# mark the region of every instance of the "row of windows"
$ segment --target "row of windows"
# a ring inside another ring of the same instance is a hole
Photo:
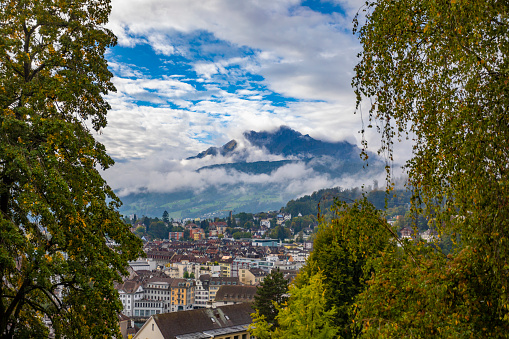
[[[160,303],[148,303],[145,302],[141,303],[135,303],[135,307],[137,308],[140,307],[144,307],[144,308],[148,307],[153,308],[157,308],[162,307],[162,304]]]
[[[211,280],[210,285],[237,285],[237,282],[235,281],[212,281]]]
[[[147,293],[150,294],[169,294],[169,291],[153,291],[147,290]]]
[[[160,312],[160,310],[135,310],[134,313],[135,316],[140,316],[145,317],[143,316],[148,316],[161,313]]]

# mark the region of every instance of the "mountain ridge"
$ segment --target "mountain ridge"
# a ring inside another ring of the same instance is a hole
[[[258,132],[251,130],[243,133],[244,138],[248,141],[250,145],[260,149],[265,149],[269,154],[289,157],[293,156],[302,159],[319,156],[338,156],[350,158],[353,156],[360,154],[360,149],[356,146],[346,141],[336,142],[328,142],[312,138],[308,134],[304,135],[287,126],[282,125],[276,130],[271,132],[267,131]],[[214,157],[219,155],[226,156],[239,155],[241,151],[239,149],[239,144],[234,138],[225,144],[219,147],[210,147],[194,156],[188,157],[187,160],[196,159],[202,159],[208,156]]]
[[[367,177],[369,181],[383,170],[383,163],[377,160],[376,156],[370,157],[369,170],[359,155],[361,151],[357,146],[347,142],[327,142],[315,139],[285,126],[273,131],[247,131],[243,133],[245,140],[240,143],[234,139],[219,147],[210,147],[194,156],[188,158],[196,177],[197,186],[176,190],[169,193],[141,191],[122,197],[124,204],[119,211],[124,214],[159,215],[166,210],[173,218],[198,217],[205,216],[216,211],[231,210],[254,213],[264,210],[279,210],[286,202],[309,192],[311,188],[316,190],[351,182]],[[258,156],[250,158],[250,152],[254,150]],[[227,161],[224,163],[213,163],[218,161]]]

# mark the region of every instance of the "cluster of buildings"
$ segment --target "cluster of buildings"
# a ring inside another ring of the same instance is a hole
[[[400,235],[401,240],[402,239],[421,239],[427,242],[432,242],[440,238],[437,232],[431,229],[426,230],[421,232],[417,232],[413,229],[409,227],[405,227],[400,230],[401,237]]]
[[[231,238],[232,234],[227,231],[234,232],[249,232],[252,239],[260,239],[265,238],[272,228],[278,225],[283,225],[288,221],[292,221],[292,215],[288,213],[278,213],[272,218],[264,218],[253,217],[252,222],[256,222],[258,226],[252,228],[235,226],[240,224],[240,219],[230,216],[235,223],[229,226],[228,222],[221,221],[207,222],[206,230],[201,227],[199,218],[195,219],[173,220],[167,223],[168,226],[181,229],[181,231],[174,231],[168,233],[168,240],[184,240],[185,231],[189,232],[189,239],[197,241],[208,239],[216,239],[222,237]],[[302,230],[304,239],[308,239],[309,235],[313,232],[315,227],[317,227],[317,222]],[[294,241],[298,236],[293,233],[294,229],[290,229]],[[139,221],[136,225],[142,225]],[[135,232],[135,226],[131,230]],[[302,216],[299,212],[298,216]],[[287,239],[289,241],[293,240]]]
[[[147,326],[147,321],[152,321],[155,330],[161,323],[162,319],[172,319],[180,316],[161,316],[170,313],[178,313],[184,311],[214,309],[230,306],[253,303],[258,286],[272,270],[279,269],[288,280],[292,280],[304,264],[312,248],[312,243],[296,244],[283,244],[275,240],[256,239],[251,241],[241,241],[209,239],[189,242],[168,240],[148,242],[144,246],[146,257],[130,263],[129,269],[130,275],[120,284],[116,285],[123,306],[122,317],[141,323],[145,322],[145,331]],[[127,326],[126,330],[135,331],[134,326]]]

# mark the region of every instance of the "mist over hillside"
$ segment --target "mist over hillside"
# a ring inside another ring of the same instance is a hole
[[[278,210],[291,200],[320,189],[339,186],[348,188],[372,182],[376,179],[383,177],[383,162],[371,154],[369,164],[361,160],[359,155],[361,151],[358,147],[345,141],[336,143],[317,140],[285,126],[274,131],[245,131],[241,140],[232,140],[219,147],[211,147],[204,151],[182,160],[162,161],[161,170],[151,174],[150,178],[132,178],[132,184],[117,191],[123,202],[120,212],[125,215],[131,214],[157,216],[166,210],[174,218],[211,216],[211,213],[229,210],[252,213],[269,210]]]

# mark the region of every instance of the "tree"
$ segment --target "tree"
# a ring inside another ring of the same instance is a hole
[[[335,311],[334,307],[325,311],[326,304],[325,295],[325,287],[323,283],[323,277],[319,272],[313,276],[309,278],[309,283],[301,287],[293,285],[289,288],[290,300],[282,306],[276,318],[280,327],[275,329],[275,338],[310,338],[308,339],[320,338],[327,339],[335,337],[338,329],[334,327],[333,322]]]
[[[282,240],[282,241],[291,236],[291,233],[289,229],[281,225],[278,225],[272,230],[270,234],[271,238]]]
[[[286,301],[287,297],[286,295],[288,291],[288,282],[278,268],[277,270],[272,270],[271,273],[266,276],[258,288],[254,303],[253,307],[260,315],[265,317],[264,319],[271,324],[275,324],[275,319],[278,312],[274,304],[279,305]]]
[[[162,217],[162,221],[167,224],[169,224],[170,220],[169,219],[169,213],[165,210],[163,213]]]
[[[301,231],[298,233],[297,242],[302,243],[304,242],[303,231]]]
[[[147,233],[154,239],[168,239],[168,233],[170,229],[163,221],[155,221],[150,223],[149,231]]]
[[[251,236],[253,235],[249,232],[248,232],[237,231],[233,233],[232,236],[234,239],[249,238],[253,237]]]
[[[365,289],[356,299],[355,317],[353,320],[362,336],[367,338],[378,337],[397,338],[409,336],[425,338],[437,337],[442,338],[469,337],[498,338],[506,337],[508,328],[503,318],[497,317],[498,310],[495,306],[499,297],[484,286],[484,279],[491,280],[492,273],[488,271],[481,277],[477,275],[477,253],[470,248],[466,248],[456,255],[445,256],[431,247],[418,246],[408,243],[415,256],[410,256],[399,248],[387,251],[373,263],[374,273],[369,282],[369,288]]]
[[[506,266],[509,259],[509,223],[508,193],[509,127],[508,101],[509,86],[508,55],[509,4],[505,1],[433,1],[409,0],[397,1],[367,1],[365,9],[365,23],[359,28],[360,15],[355,25],[363,47],[353,82],[357,95],[357,106],[359,111],[364,98],[369,98],[369,127],[375,122],[382,134],[382,152],[392,161],[394,139],[406,137],[413,137],[413,155],[406,165],[410,185],[413,189],[413,209],[433,222],[431,226],[442,234],[455,234],[461,237],[459,252],[450,258],[458,263],[460,271],[468,270],[472,275],[465,284],[469,285],[476,281],[475,276],[483,277],[471,294],[462,301],[467,305],[487,297],[494,312],[482,313],[482,308],[474,308],[470,318],[481,319],[485,326],[471,327],[473,337],[486,337],[483,327],[502,334],[509,325],[508,301],[509,273]],[[441,265],[444,280],[452,278],[447,272],[447,265]],[[451,283],[447,288],[448,293],[454,294],[455,283]],[[452,336],[464,336],[459,328]],[[460,253],[471,261],[458,260]],[[370,321],[371,326],[378,326],[377,321]]]
[[[139,238],[143,237],[143,236],[145,233],[145,227],[140,225],[138,226],[137,226],[134,232],[134,234],[136,234]]]
[[[111,6],[107,0],[67,1],[27,0],[23,1],[3,1],[0,9],[0,269],[0,336],[7,338],[48,337],[48,329],[43,322],[43,316],[49,319],[57,337],[119,337],[117,314],[122,307],[113,284],[125,274],[128,261],[136,259],[141,252],[141,242],[128,229],[116,209],[121,203],[96,169],[105,169],[113,164],[103,145],[95,141],[88,126],[98,131],[106,125],[106,114],[109,107],[103,96],[114,89],[104,56],[106,48],[116,43],[113,33],[105,28]],[[118,246],[108,247],[107,239],[114,241]]]
[[[150,230],[150,225],[152,221],[151,218],[144,216],[142,220],[142,224],[145,225],[147,232]]]
[[[372,262],[387,251],[395,247],[395,242],[391,241],[395,233],[383,217],[382,213],[378,210],[365,198],[351,203],[342,202],[337,199],[332,207],[333,219],[329,222],[322,221],[313,245],[314,249],[307,261],[305,266],[295,282],[296,287],[302,287],[310,284],[309,278],[319,274],[323,276],[325,311],[334,310],[333,324],[338,329],[341,336],[346,338],[356,336],[357,330],[351,331],[353,316],[352,307],[358,295],[367,288],[367,281],[372,273]]]
[[[278,312],[276,317],[279,327],[272,330],[269,323],[266,322],[265,317],[257,311],[253,317],[253,324],[251,324],[249,330],[252,335],[258,338],[322,338],[326,339],[335,337],[338,331],[333,325],[333,320],[335,309],[325,311],[325,303],[323,277],[319,272],[312,277],[308,277],[309,284],[299,287],[291,285],[289,291],[290,299],[280,306],[276,305]]]
[[[235,217],[239,219],[238,227],[249,228],[245,224],[253,220],[253,214],[249,213],[241,212],[235,215]]]
[[[207,220],[203,220],[200,222],[200,226],[204,231],[208,231],[209,225],[209,221]]]

